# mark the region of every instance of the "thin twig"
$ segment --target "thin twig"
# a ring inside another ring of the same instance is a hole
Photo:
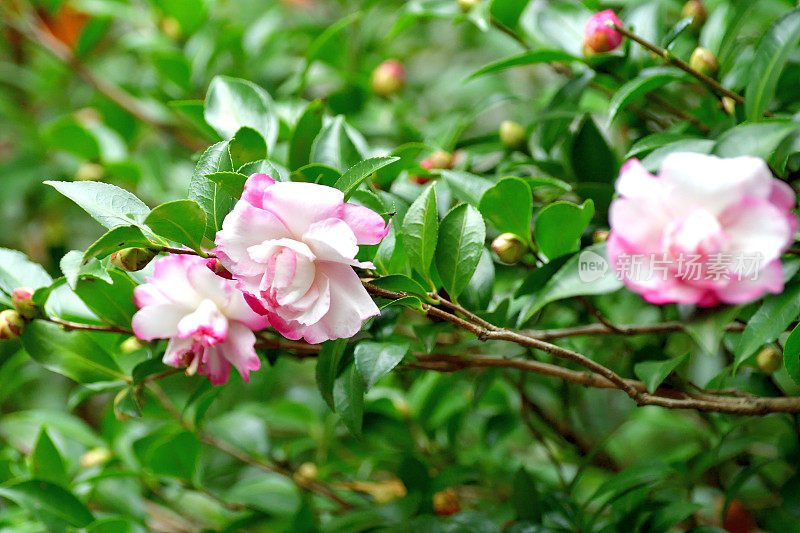
[[[108,326],[84,324],[65,320],[55,317],[47,317],[43,319],[62,326],[66,331],[77,330],[100,332],[106,332],[124,334],[133,335],[133,332],[129,329],[117,326]]]
[[[620,334],[621,330],[608,320],[586,297],[582,296],[577,296],[577,298],[582,304],[598,321],[612,332],[615,333]]]

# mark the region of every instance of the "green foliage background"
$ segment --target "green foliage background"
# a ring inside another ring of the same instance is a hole
[[[800,11],[789,0],[707,0],[708,19],[700,30],[681,19],[681,3],[670,0],[597,1],[482,0],[466,15],[455,0],[370,1],[120,0],[8,0],[0,4],[0,225],[0,306],[8,308],[13,288],[32,285],[49,316],[126,329],[134,312],[131,293],[143,275],[109,268],[107,256],[120,245],[183,244],[201,252],[252,172],[336,186],[362,204],[393,217],[392,231],[382,245],[362,248],[363,259],[373,258],[384,287],[414,295],[388,306],[355,340],[326,343],[316,358],[279,347],[262,350],[264,365],[246,385],[238,377],[215,389],[201,376],[161,375],[163,345],[137,346],[123,334],[68,332],[42,319],[29,323],[21,341],[0,343],[0,525],[10,531],[495,531],[717,531],[754,520],[766,531],[795,531],[800,512],[798,421],[794,413],[751,417],[637,406],[620,391],[592,389],[502,367],[436,373],[407,364],[428,352],[533,359],[579,368],[512,343],[485,341],[416,313],[431,285],[498,326],[528,329],[560,328],[596,322],[591,307],[616,324],[687,323],[686,329],[664,335],[571,337],[557,342],[654,389],[661,383],[684,390],[688,383],[770,397],[799,395],[798,333],[787,334],[800,314],[796,260],[786,259],[787,292],[749,305],[701,313],[678,306],[650,306],[612,279],[591,286],[577,281],[575,252],[590,247],[595,230],[607,230],[607,211],[621,161],[638,156],[652,172],[670,151],[760,155],[790,184],[800,168],[800,53]],[[721,85],[746,99],[730,111],[702,84],[628,41],[612,54],[585,59],[582,50],[582,26],[592,12],[613,6],[636,33],[686,61],[698,43],[717,55]],[[372,69],[388,58],[399,58],[408,72],[404,89],[388,98],[376,97],[369,84]],[[504,231],[518,234],[537,251],[518,265],[501,265],[485,245]],[[776,341],[787,353],[787,364],[772,374],[757,366],[755,353]],[[513,149],[501,144],[497,129],[504,119],[523,124],[526,141]],[[435,149],[457,153],[455,168],[427,171],[419,163]],[[332,488],[342,502],[324,496],[315,482]],[[734,319],[747,324],[743,333],[725,331]]]

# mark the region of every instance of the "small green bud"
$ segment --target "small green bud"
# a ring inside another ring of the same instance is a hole
[[[491,247],[501,261],[510,264],[515,264],[520,260],[525,251],[525,245],[521,239],[516,235],[512,233],[504,233],[497,237],[492,243]]]
[[[681,17],[683,18],[694,17],[691,26],[693,29],[698,30],[703,26],[707,18],[707,12],[701,0],[689,0],[683,7]]]
[[[525,138],[525,128],[520,124],[516,122],[508,120],[504,120],[500,125],[499,130],[499,136],[502,143],[509,148],[515,148],[521,146]]]
[[[385,97],[396,93],[400,91],[404,85],[405,79],[405,70],[402,64],[397,60],[391,59],[383,62],[374,69],[371,75],[370,81],[373,91],[377,94]]]
[[[113,456],[113,454],[109,448],[103,447],[96,447],[98,448],[93,448],[84,453],[80,458],[80,465],[84,468],[89,468],[107,463]]]
[[[691,67],[699,72],[708,76],[714,76],[717,72],[719,67],[717,59],[711,51],[702,47],[697,47],[691,55],[689,63]]]
[[[138,271],[142,269],[149,264],[152,259],[158,254],[155,251],[142,248],[128,248],[112,253],[110,259],[110,263],[119,269],[131,272]]]
[[[0,312],[0,340],[6,340],[8,341],[17,339],[22,333],[25,326],[25,322],[22,316],[15,310],[8,309]]]
[[[609,231],[599,230],[594,232],[593,237],[593,242],[595,243],[599,243],[606,242],[609,236]]]
[[[15,310],[25,319],[29,320],[35,318],[38,314],[38,310],[33,300],[34,289],[27,287],[18,287],[12,291],[12,300]]]
[[[143,344],[135,336],[131,336],[120,344],[120,350],[125,354],[131,353],[142,348]]]
[[[770,374],[778,370],[781,366],[783,357],[779,350],[773,346],[770,345],[762,349],[757,356],[757,364],[761,371],[765,373]]]
[[[458,0],[458,4],[461,12],[466,14],[476,7],[479,4],[481,0]]]

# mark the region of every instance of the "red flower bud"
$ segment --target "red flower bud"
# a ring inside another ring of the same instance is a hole
[[[430,182],[431,178],[429,176],[417,175],[409,175],[409,180],[413,183],[415,183],[419,185],[424,185]]]
[[[584,29],[584,50],[588,52],[599,53],[609,52],[617,48],[621,43],[623,39],[623,35],[608,25],[610,23],[619,26],[623,26],[622,22],[613,11],[609,9],[592,15],[588,21]]]
[[[39,312],[33,300],[34,289],[27,287],[20,287],[13,290],[12,295],[12,300],[15,310],[24,318],[29,320],[35,318]]]
[[[435,493],[433,497],[433,506],[435,514],[442,516],[447,516],[460,512],[461,508],[458,496],[452,489],[449,488],[442,491]]]
[[[389,96],[398,92],[402,89],[405,81],[405,70],[402,64],[394,58],[383,62],[372,72],[370,81],[373,91],[380,96]]]
[[[233,276],[221,263],[217,258],[211,258],[206,261],[206,266],[215,274],[223,278],[228,280],[232,280]]]
[[[119,269],[132,272],[140,270],[147,266],[150,262],[157,254],[155,251],[143,248],[128,248],[112,253],[110,257],[110,263]]]
[[[16,340],[22,333],[25,326],[25,322],[22,316],[15,310],[8,309],[0,312],[0,340]]]

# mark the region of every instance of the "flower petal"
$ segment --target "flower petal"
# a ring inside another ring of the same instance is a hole
[[[243,325],[237,323],[233,323],[230,328],[227,342],[216,346],[218,353],[222,356],[236,368],[245,382],[249,382],[249,372],[260,369],[260,361],[255,351],[254,346],[256,339],[252,331]]]
[[[263,208],[263,194],[266,189],[276,183],[272,178],[265,174],[261,173],[251,174],[244,184],[244,189],[240,199],[260,209]]]
[[[381,215],[374,211],[366,207],[350,203],[345,203],[342,214],[342,220],[349,226],[356,238],[358,244],[366,244],[371,245],[378,244],[388,233],[391,221],[387,224]]]
[[[217,346],[213,346],[205,348],[202,358],[202,362],[199,369],[199,373],[208,377],[213,385],[221,385],[227,382],[230,374],[231,364],[226,358],[221,355]]]
[[[178,323],[186,313],[186,309],[172,303],[166,303],[146,306],[139,310],[132,318],[132,325],[134,333],[137,338],[148,341],[158,338],[169,338],[177,335],[178,331]]]
[[[259,245],[267,240],[279,239],[289,237],[289,232],[280,219],[271,212],[259,209],[244,201],[239,201],[231,212],[224,219],[222,229],[217,232],[215,242],[218,248],[217,255],[223,266],[236,276],[248,276],[259,275],[263,270],[263,266],[251,258],[247,250],[253,246]]]
[[[290,182],[277,182],[264,192],[263,207],[275,214],[285,225],[296,238],[303,235],[312,223],[329,218],[340,218],[343,207],[343,193],[337,189],[312,183]]]
[[[307,243],[319,260],[349,264],[358,252],[357,240],[352,230],[343,220],[331,218],[313,223],[303,235],[303,241]]]

